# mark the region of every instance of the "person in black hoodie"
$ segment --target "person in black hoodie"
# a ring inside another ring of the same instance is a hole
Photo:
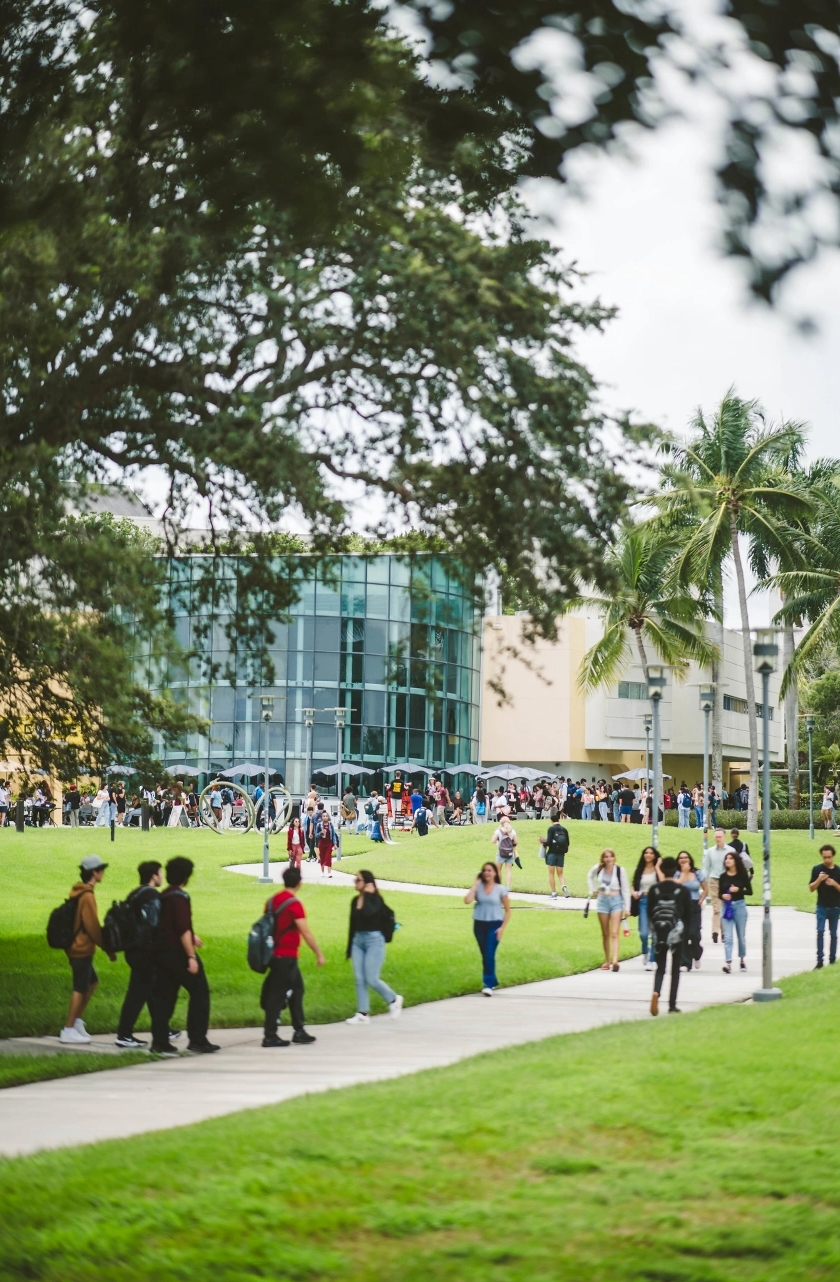
[[[125,958],[131,973],[119,1019],[116,1045],[123,1048],[136,1049],[145,1048],[146,1042],[134,1037],[134,1025],[144,1006],[148,1004],[150,1016],[155,975],[156,941],[150,934],[148,940],[142,940],[139,946],[126,947]],[[160,913],[159,887],[162,883],[162,864],[157,861],[144,861],[137,867],[141,884],[131,892],[126,900],[139,920],[141,912],[149,923],[158,922]],[[170,1041],[181,1034],[170,1032]]]
[[[369,1024],[369,988],[373,989],[388,1003],[392,1017],[399,1018],[403,1005],[403,997],[395,993],[379,976],[385,959],[387,918],[388,911],[377,888],[373,874],[368,870],[359,870],[355,877],[356,892],[351,902],[349,936],[346,957],[352,961],[357,997],[357,1012],[345,1022],[352,1024]]]
[[[661,860],[660,871],[663,879],[650,888],[647,898],[648,922],[655,941],[656,970],[650,1008],[652,1016],[658,1015],[659,1003],[669,951],[671,955],[671,979],[669,1001],[669,1013],[679,1013],[676,1003],[680,976],[680,964],[684,939],[689,933],[691,917],[691,898],[688,889],[674,880],[678,870],[677,860],[668,857]]]

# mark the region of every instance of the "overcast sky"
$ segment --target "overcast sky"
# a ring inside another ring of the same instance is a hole
[[[533,194],[534,204],[553,219],[552,240],[591,277],[585,288],[620,310],[603,335],[588,336],[579,345],[580,354],[602,383],[604,399],[611,407],[624,408],[682,434],[698,405],[713,408],[731,384],[743,397],[760,399],[769,415],[807,421],[810,457],[840,454],[837,423],[840,394],[840,263],[834,254],[799,272],[778,312],[750,301],[738,267],[722,257],[716,245],[720,224],[709,167],[714,140],[703,126],[679,123],[640,139],[633,161],[603,156],[585,165],[587,198],[581,201],[554,184]],[[818,334],[804,338],[793,319],[806,313],[818,323]],[[767,603],[754,602],[753,622],[767,622]],[[727,622],[734,622],[732,592],[727,594]]]

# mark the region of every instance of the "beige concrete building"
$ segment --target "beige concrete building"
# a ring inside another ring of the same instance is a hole
[[[511,762],[578,778],[608,777],[645,763],[644,715],[651,711],[640,662],[628,662],[619,682],[585,696],[576,685],[583,653],[599,638],[599,621],[581,614],[559,620],[556,642],[538,640],[532,647],[521,642],[522,618],[495,614],[484,619],[483,677],[480,756],[483,764]],[[699,708],[699,684],[710,675],[692,663],[682,684],[669,677],[661,704],[663,767],[677,785],[684,780],[690,784],[702,777],[703,716]],[[743,672],[742,634],[725,629],[721,689],[725,786],[741,780],[733,778],[733,768],[749,759],[749,734]],[[771,750],[774,762],[784,758],[784,720],[779,698],[780,672],[771,677]],[[760,704],[760,687],[757,680],[756,697]]]

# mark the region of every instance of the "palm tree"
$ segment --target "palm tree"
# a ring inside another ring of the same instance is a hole
[[[579,688],[586,691],[613,683],[623,672],[635,646],[647,682],[650,662],[653,657],[672,668],[676,681],[685,678],[691,658],[705,665],[716,659],[718,650],[704,635],[705,621],[712,605],[708,594],[685,589],[669,571],[673,557],[673,540],[670,530],[665,538],[649,523],[625,526],[606,567],[615,585],[612,595],[602,597],[581,595],[572,605],[587,604],[599,613],[603,627],[602,637],[584,655],[578,677]],[[654,778],[662,779],[661,748],[654,765]]]
[[[676,571],[683,583],[708,584],[720,581],[725,562],[731,559],[735,572],[740,612],[750,749],[748,831],[757,831],[758,767],[758,740],[754,676],[746,584],[739,540],[742,535],[752,544],[758,543],[780,562],[797,531],[795,525],[806,518],[813,505],[801,480],[787,469],[797,466],[804,446],[803,430],[800,424],[786,423],[768,429],[757,403],[742,400],[730,388],[711,420],[698,411],[689,442],[674,450],[674,459],[661,470],[665,489],[649,499],[659,510],[664,530],[676,523],[682,528],[682,546],[677,556]]]

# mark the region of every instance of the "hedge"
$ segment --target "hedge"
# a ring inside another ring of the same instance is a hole
[[[771,829],[786,830],[809,830],[809,814],[807,810],[775,810],[771,811]],[[746,829],[747,815],[745,811],[718,809],[715,819],[715,826],[727,829],[735,828]],[[665,825],[674,827],[678,826],[676,810],[665,811]],[[693,808],[690,813],[690,826],[695,827],[695,816]],[[815,825],[820,826],[820,816],[815,810]],[[759,827],[761,824],[761,814],[759,810]]]

